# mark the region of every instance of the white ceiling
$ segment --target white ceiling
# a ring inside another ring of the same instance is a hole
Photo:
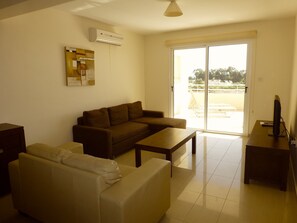
[[[55,5],[64,3],[71,0],[0,0],[0,20],[23,14],[42,9],[55,6]]]
[[[294,16],[297,14],[297,0],[176,0],[184,14],[180,17],[165,17],[163,14],[169,4],[169,0],[80,0],[76,0],[58,6],[57,8],[79,15],[97,20],[116,26],[124,27],[144,34],[148,34],[158,32],[170,31],[191,28],[249,21],[277,18],[281,17]]]
[[[54,8],[74,14],[100,21],[111,25],[125,28],[143,34],[147,34],[192,28],[242,22],[277,18],[293,16],[297,15],[297,0],[176,0],[184,14],[180,17],[165,17],[163,14],[169,4],[169,0],[71,0],[25,0],[15,0],[15,6],[29,2],[38,3],[42,2],[47,7],[57,4]],[[10,6],[0,10],[11,11],[16,10]],[[2,0],[5,2],[11,2],[7,0]],[[26,4],[26,9],[29,7]]]

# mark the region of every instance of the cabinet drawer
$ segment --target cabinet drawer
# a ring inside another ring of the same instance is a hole
[[[15,135],[11,135],[7,136],[5,140],[0,139],[0,148],[7,148],[16,147],[21,144],[21,140],[19,134],[13,134]]]

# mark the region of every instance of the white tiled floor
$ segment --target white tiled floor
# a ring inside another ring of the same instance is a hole
[[[248,185],[243,184],[244,168],[245,146],[247,138],[235,136],[229,136],[209,134],[197,134],[197,151],[196,155],[191,155],[191,142],[174,153],[174,161],[173,174],[171,186],[171,206],[160,223],[264,223],[297,223],[297,204],[295,191],[290,186],[286,192],[279,190],[278,185],[256,182],[252,182]],[[134,166],[134,150],[115,159],[120,163]],[[152,157],[164,158],[164,155],[143,151],[142,158],[144,162]]]
[[[188,143],[173,154],[174,161],[173,174],[171,181],[171,207],[163,218],[160,223],[267,223],[297,223],[297,204],[295,191],[290,186],[286,192],[280,191],[277,185],[271,185],[264,183],[254,182],[248,185],[243,184],[245,146],[247,139],[235,136],[229,136],[209,134],[197,134],[197,151],[196,155],[191,155],[191,142]],[[0,198],[0,223],[29,222],[36,222],[30,218],[20,215],[17,211],[13,209],[10,195]],[[131,151],[117,158],[118,163],[135,166],[134,150]],[[164,155],[144,151],[142,154],[142,161],[145,162],[152,157],[166,158]]]

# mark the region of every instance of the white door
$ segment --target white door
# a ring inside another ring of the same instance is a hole
[[[237,44],[213,45],[209,45],[195,48],[175,49],[173,51],[173,108],[174,117],[178,117],[187,119],[187,126],[210,132],[245,134],[245,125],[247,118],[248,111],[246,102],[248,94],[247,88],[248,72],[247,65],[249,43],[235,43]]]

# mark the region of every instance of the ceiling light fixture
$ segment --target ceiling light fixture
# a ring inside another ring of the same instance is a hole
[[[183,15],[183,13],[178,5],[177,6],[176,0],[169,0],[171,1],[168,7],[164,13],[165,16],[170,17],[175,17]]]

